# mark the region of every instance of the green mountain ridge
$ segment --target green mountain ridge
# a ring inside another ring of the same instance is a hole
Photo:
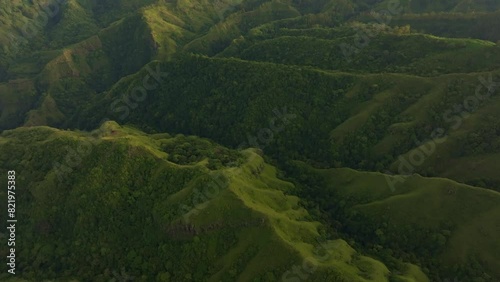
[[[281,132],[272,137],[273,143],[265,149],[267,154],[285,159],[315,160],[322,166],[343,166],[400,173],[419,173],[432,176],[443,176],[476,185],[498,189],[497,157],[499,143],[495,137],[499,128],[495,118],[498,98],[494,89],[490,93],[480,80],[496,82],[498,75],[489,77],[489,73],[475,74],[456,74],[434,78],[427,78],[393,74],[361,75],[320,71],[313,69],[229,59],[213,59],[202,57],[193,57],[170,63],[152,63],[146,69],[161,70],[166,79],[156,88],[147,92],[143,101],[133,100],[128,104],[123,101],[128,89],[141,86],[149,71],[145,69],[118,84],[91,108],[74,118],[78,127],[92,127],[105,116],[121,119],[151,130],[171,131],[208,137],[230,146],[251,146],[248,134],[256,129],[268,127],[277,110],[298,116]],[[478,85],[482,85],[482,94],[486,98],[473,108],[463,106],[465,100],[475,96]],[[231,119],[222,120],[217,116],[209,116],[212,111]],[[461,112],[456,110],[456,104],[462,105]],[[407,164],[414,158],[416,164]],[[265,139],[261,138],[256,144],[262,143]],[[484,157],[487,153],[493,157]]]
[[[23,242],[19,250],[18,279],[2,274],[0,280],[21,281],[118,281],[132,279],[139,281],[457,281],[499,281],[498,210],[500,138],[499,108],[500,56],[498,25],[500,2],[492,0],[389,1],[381,0],[102,0],[7,1],[0,8],[0,173],[15,169],[19,179],[19,237]],[[8,250],[0,247],[0,254],[7,256]]]
[[[45,127],[22,128],[3,132],[0,141],[2,153],[1,172],[6,174],[6,169],[15,170],[17,175],[16,203],[20,206],[17,216],[23,219],[17,228],[22,249],[17,258],[19,262],[17,271],[26,279],[78,279],[98,281],[108,281],[112,276],[113,267],[120,266],[140,281],[235,281],[275,281],[295,264],[301,266],[303,260],[310,259],[315,264],[311,279],[334,281],[382,281],[392,274],[383,264],[365,256],[361,256],[342,239],[322,239],[320,223],[309,221],[307,211],[298,205],[299,198],[285,195],[294,185],[276,178],[276,169],[265,163],[255,150],[239,152],[228,150],[214,157],[216,161],[227,157],[246,158],[239,166],[222,166],[215,170],[208,165],[213,159],[206,159],[187,165],[180,165],[167,160],[178,154],[190,156],[189,150],[214,151],[215,144],[195,137],[171,136],[164,134],[147,135],[134,129],[107,122],[99,130],[89,133],[63,131]],[[313,252],[317,241],[330,247],[327,259],[316,263]],[[66,171],[67,157],[80,160],[79,164]],[[56,150],[62,148],[75,148],[76,155],[70,155],[70,149]],[[56,166],[40,160],[51,158]],[[24,162],[18,162],[16,156],[23,154]],[[200,192],[207,200],[197,202]],[[161,148],[174,148],[174,152],[168,153]]]

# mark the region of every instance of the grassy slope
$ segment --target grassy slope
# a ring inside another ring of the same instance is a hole
[[[175,4],[151,1],[122,1],[109,13],[105,12],[110,3],[72,0],[59,7],[59,13],[53,17],[53,21],[41,27],[36,33],[36,37],[40,44],[23,45],[17,46],[14,50],[6,49],[5,61],[15,54],[16,60],[3,64],[0,70],[1,81],[5,80],[4,85],[9,88],[8,79],[30,79],[40,86],[37,90],[35,109],[33,101],[22,99],[19,107],[12,110],[21,113],[19,117],[1,123],[2,128],[12,128],[21,124],[61,126],[82,104],[79,100],[87,100],[95,94],[104,91],[121,78],[135,72],[154,58],[168,60],[185,46],[208,46],[206,52],[211,53],[213,40],[218,41],[219,33],[213,33],[220,28],[209,29],[217,23],[224,21],[226,16],[236,10],[239,1],[215,4],[204,1],[180,1]],[[254,11],[249,11],[245,17],[239,16],[233,17],[244,28],[268,21],[274,18],[271,14],[279,14],[280,5],[257,5]],[[37,9],[38,5],[23,4],[16,8],[5,8],[4,21],[15,20],[17,9]],[[44,118],[45,104],[54,104],[54,110],[63,114]],[[11,29],[16,29],[16,25],[12,24],[5,28],[6,36],[10,36]],[[262,18],[260,22],[252,23],[248,22],[251,17]],[[9,96],[8,92],[2,91],[0,96]],[[232,20],[222,25],[232,25]],[[32,108],[30,114],[26,114],[28,108]],[[15,37],[24,38],[19,33]],[[5,42],[11,39],[5,37]],[[76,33],[78,37],[71,36]]]
[[[232,56],[248,60],[263,61],[295,65],[304,65],[329,70],[377,73],[385,72],[414,74],[421,76],[435,76],[448,73],[467,73],[493,70],[500,67],[494,63],[500,55],[500,50],[493,42],[469,39],[450,39],[421,34],[398,34],[398,31],[379,26],[357,24],[352,26],[350,31],[345,27],[329,29],[301,30],[279,29],[271,29],[272,35],[265,34],[262,30],[256,29],[253,33],[257,36],[249,36],[243,40],[236,41],[220,56]],[[361,39],[362,44],[357,44],[360,40],[355,30],[363,30],[363,35],[372,34]]]
[[[117,265],[143,282],[168,275],[174,281],[206,280],[211,281],[253,281],[259,277],[264,281],[275,281],[295,264],[301,265],[305,258],[314,258],[313,251],[318,244],[320,223],[310,221],[307,211],[298,205],[299,198],[284,195],[293,185],[276,178],[276,169],[265,163],[255,150],[244,150],[246,162],[237,167],[222,167],[218,170],[208,170],[204,161],[187,165],[181,165],[167,161],[169,154],[161,148],[168,143],[184,144],[186,140],[181,136],[147,135],[133,128],[121,127],[113,122],[106,122],[99,130],[92,133],[63,131],[46,127],[21,128],[3,133],[0,138],[0,171],[17,170],[17,217],[28,219],[18,225],[18,240],[24,242],[18,249],[18,270],[21,276],[29,280],[47,278],[65,279],[70,278],[109,280]],[[391,274],[383,264],[368,257],[361,256],[342,239],[323,241],[329,248],[330,256],[319,264],[311,279],[335,281],[342,278],[351,281],[386,281]],[[70,171],[54,169],[55,162],[66,165]],[[206,201],[195,202],[200,192],[207,197]],[[74,166],[67,160],[72,147],[77,153],[71,156]],[[195,146],[199,139],[190,137],[189,141]],[[214,190],[214,179],[221,181]],[[50,159],[53,163],[40,161]]]
[[[431,270],[442,268],[441,279],[454,273],[467,281],[483,276],[481,271],[474,273],[464,273],[452,266],[469,266],[472,260],[476,260],[487,269],[490,281],[496,281],[499,276],[500,255],[498,256],[500,248],[499,242],[492,238],[500,231],[497,222],[499,210],[500,193],[461,184],[442,178],[426,178],[419,176],[404,178],[377,173],[359,172],[349,169],[316,170],[300,165],[305,173],[310,173],[311,177],[320,177],[324,186],[316,187],[316,194],[308,197],[317,197],[316,201],[332,218],[340,220],[348,232],[365,244],[373,247],[379,244],[386,248],[401,249],[413,254],[422,262],[434,260],[436,265]],[[389,183],[398,183],[395,190],[391,191]],[[376,254],[382,255],[383,250],[374,248]],[[436,243],[436,238],[442,236],[442,242]],[[433,273],[433,280],[440,276]],[[343,219],[340,214],[346,215]]]
[[[475,38],[497,42],[500,40],[500,34],[494,26],[498,26],[500,10],[495,12],[485,13],[455,13],[433,14],[406,14],[394,19],[391,23],[391,25],[404,25],[409,24],[412,28],[414,30],[421,32],[445,37],[466,38]],[[368,18],[363,20],[373,21]]]
[[[303,34],[310,34],[310,25],[327,23],[328,14],[300,16],[301,8],[292,3],[256,3],[252,4],[235,2],[214,5],[202,1],[198,3],[183,1],[173,4],[158,3],[141,9],[135,14],[125,13],[126,7],[140,7],[151,3],[147,1],[124,1],[120,5],[123,9],[114,9],[116,15],[106,15],[110,19],[119,16],[120,20],[99,31],[104,21],[102,10],[109,4],[71,1],[62,7],[61,17],[54,26],[49,26],[46,40],[53,46],[66,46],[51,52],[50,56],[40,54],[37,64],[19,62],[9,70],[22,78],[29,72],[31,78],[40,72],[36,79],[41,86],[38,91],[38,106],[54,104],[56,111],[63,113],[46,119],[43,108],[35,109],[25,117],[27,124],[46,124],[56,126],[66,125],[73,114],[78,111],[82,103],[74,100],[86,100],[107,89],[121,77],[133,73],[153,58],[170,60],[180,49],[214,55],[232,42],[227,55],[241,57],[247,59],[299,65],[307,65],[330,70],[345,70],[357,72],[399,72],[430,76],[453,72],[487,71],[496,68],[494,64],[499,50],[490,43],[471,40],[453,40],[421,35],[395,35],[391,32],[374,38],[367,47],[348,61],[336,46],[340,43],[353,41],[353,29],[349,27],[320,30],[316,29],[313,33],[318,38],[312,40]],[[291,33],[283,29],[277,33],[262,35],[262,27],[272,30],[281,25],[299,25],[308,29],[297,29],[301,36],[279,35]],[[64,33],[72,34],[75,29],[83,29],[82,38],[92,36],[71,46],[62,38]],[[235,13],[240,7],[249,8],[245,13]],[[19,110],[30,107],[31,103],[22,105]],[[20,118],[8,126],[19,125]],[[343,32],[346,38],[337,39]],[[263,36],[270,39],[259,41]],[[251,29],[263,24],[260,28]]]

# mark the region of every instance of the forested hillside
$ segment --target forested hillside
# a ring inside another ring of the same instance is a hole
[[[425,276],[419,269],[408,264],[397,266],[407,274],[394,274],[382,263],[358,253],[342,239],[325,233],[325,228],[321,223],[312,221],[307,211],[298,205],[299,198],[285,195],[294,185],[276,178],[276,168],[265,163],[257,150],[234,151],[194,136],[161,134],[147,135],[135,129],[108,122],[90,133],[69,132],[46,127],[23,128],[5,132],[0,136],[1,152],[0,172],[5,175],[7,168],[19,172],[17,195],[17,204],[22,207],[17,214],[24,221],[18,225],[18,240],[24,242],[17,258],[20,262],[17,271],[28,280],[55,279],[81,279],[87,281],[107,281],[121,277],[134,277],[139,281],[273,281],[289,276],[291,280],[296,275],[287,273],[296,265],[315,268],[310,277],[313,281],[379,281],[395,277],[411,279],[414,275]],[[56,165],[44,163],[43,159],[51,159]],[[17,162],[21,156],[25,161]],[[319,241],[324,247],[317,247]],[[8,256],[2,249],[2,256]]]
[[[500,60],[500,1],[490,0],[300,0],[25,0],[4,2],[0,8],[0,174],[16,170],[19,218],[18,277],[22,281],[53,281],[313,281],[500,281],[500,256],[498,214],[500,186]],[[13,278],[3,270],[0,280]],[[1,200],[1,210],[7,210],[7,201]],[[2,243],[9,235],[3,230]],[[9,250],[0,248],[4,258]]]

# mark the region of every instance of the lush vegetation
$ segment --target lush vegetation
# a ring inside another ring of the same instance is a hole
[[[139,281],[451,281],[500,281],[500,250],[498,244],[498,193],[500,189],[500,83],[499,1],[427,0],[397,1],[375,0],[176,0],[66,0],[5,1],[0,9],[0,174],[13,169],[19,172],[19,216],[27,220],[20,221],[19,278],[31,281],[47,280],[118,281],[134,277]],[[313,256],[319,239],[329,255],[304,277],[287,271],[298,265],[307,268],[307,259]]]
[[[345,168],[322,170],[313,168],[303,163],[293,162],[287,166],[292,180],[298,185],[297,193],[303,198],[307,207],[318,218],[322,218],[346,238],[350,238],[349,242],[393,267],[397,267],[401,262],[392,258],[396,257],[422,266],[431,281],[444,281],[454,276],[459,281],[495,281],[498,274],[498,256],[500,245],[498,241],[487,239],[500,231],[495,223],[499,215],[498,205],[500,197],[498,193],[456,183],[447,179],[435,178],[390,176],[379,173],[360,172]],[[387,188],[388,183],[399,183],[394,192]]]
[[[286,195],[294,186],[276,178],[276,169],[268,164],[253,149],[239,152],[222,147],[197,137],[171,136],[167,134],[147,135],[132,128],[122,127],[113,122],[107,122],[99,129],[89,133],[64,131],[46,127],[23,128],[5,132],[0,136],[1,147],[0,174],[6,174],[7,170],[16,170],[18,185],[16,191],[17,216],[20,220],[17,228],[19,247],[17,271],[20,277],[30,280],[51,279],[77,279],[97,281],[133,277],[138,281],[276,281],[295,265],[303,266],[303,260],[314,258],[313,250],[318,247],[316,241],[332,245],[325,259],[315,263],[311,278],[332,281],[381,281],[392,276],[387,267],[374,259],[360,255],[340,238],[327,238],[321,223],[311,221],[307,211],[298,205],[298,198]],[[196,155],[201,161],[181,165],[168,161],[188,146],[199,152],[223,152],[219,158],[236,157],[241,161],[230,166],[219,165],[217,170],[210,164],[211,156]],[[176,152],[169,152],[172,144],[181,144]],[[11,274],[3,275],[3,280]]]

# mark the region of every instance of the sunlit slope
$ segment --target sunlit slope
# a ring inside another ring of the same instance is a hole
[[[303,183],[305,188],[298,194],[307,195],[306,199],[313,200],[332,219],[342,223],[342,230],[380,257],[384,257],[389,254],[412,261],[430,270],[432,281],[453,277],[463,280],[472,281],[481,277],[487,281],[496,281],[500,275],[498,271],[500,263],[500,243],[494,239],[500,230],[498,219],[500,215],[500,193],[461,184],[442,178],[426,178],[419,176],[406,177],[385,175],[380,173],[359,172],[349,169],[338,169],[320,170],[308,168],[302,164],[297,164],[298,169],[295,177]]]
[[[367,25],[358,23],[337,28],[281,28],[279,23],[266,25],[254,29],[244,38],[233,41],[232,45],[217,56],[224,57],[238,57],[246,60],[270,62],[284,64],[310,66],[327,70],[345,71],[357,73],[404,73],[422,76],[435,76],[452,73],[465,73],[496,70],[500,68],[498,61],[500,57],[500,47],[491,42],[472,39],[457,39],[443,38],[422,34],[410,34],[411,27],[391,27],[375,24],[375,22]]]
[[[19,116],[8,121],[0,121],[1,128],[12,128],[23,124],[61,126],[68,124],[72,114],[77,113],[85,103],[93,103],[97,94],[108,89],[120,79],[137,71],[153,59],[169,60],[187,45],[212,46],[212,38],[226,36],[221,33],[214,34],[210,29],[220,22],[224,25],[233,25],[232,19],[227,23],[223,23],[227,16],[241,8],[239,2],[210,3],[206,1],[180,1],[176,3],[170,3],[149,1],[123,1],[111,8],[107,2],[98,3],[72,0],[60,5],[51,6],[55,14],[52,22],[43,23],[31,38],[17,32],[18,28],[6,29],[5,43],[16,38],[18,43],[11,51],[7,45],[4,49],[6,56],[0,68],[0,81],[10,88],[9,80],[22,79],[38,85],[32,100],[20,99],[20,105],[12,110],[19,112]],[[250,16],[262,19],[251,26],[273,20],[273,5],[256,4],[249,5],[245,20],[238,16],[232,17],[242,24],[246,25]],[[35,4],[24,4],[16,8],[12,8],[5,16],[5,20],[16,18],[14,11],[31,7],[36,10],[46,6]],[[3,90],[0,95],[4,99],[18,99],[22,96],[9,98],[9,92]],[[48,118],[46,107],[49,103],[53,112],[59,113]],[[211,53],[214,46],[204,49],[196,52]],[[111,9],[110,13],[104,13],[105,6]],[[112,23],[104,24],[108,19],[115,19]],[[122,9],[131,9],[136,8],[125,13]],[[28,39],[33,42],[24,45]],[[77,33],[77,38],[71,35]]]
[[[153,12],[153,8],[125,18],[99,31],[94,35],[78,43],[54,51],[37,53],[28,59],[17,61],[9,70],[17,76],[23,77],[29,74],[30,79],[38,84],[35,97],[37,103],[22,100],[22,108],[32,107],[32,111],[21,118],[16,119],[17,124],[62,126],[82,105],[83,100],[91,103],[94,95],[109,88],[113,84],[124,76],[134,73],[157,56],[165,58],[174,54],[177,41],[181,42],[185,36],[191,36],[190,32],[168,22],[156,17],[156,13],[162,13],[162,11]],[[54,111],[62,113],[49,119],[44,116],[48,113],[43,109],[45,104],[51,104]],[[15,127],[16,121],[3,124],[4,128]],[[7,96],[8,92],[0,92],[0,96]],[[5,83],[6,88],[10,84]]]
[[[391,25],[410,25],[415,30],[429,34],[433,34],[439,36],[461,38],[474,38],[496,42],[500,39],[500,33],[496,27],[499,25],[500,17],[500,11],[486,13],[454,13],[432,14],[407,14],[392,20]],[[363,20],[372,21],[370,18],[363,18]]]
[[[72,126],[80,112],[100,102],[100,97],[122,78],[135,73],[152,60],[170,61],[189,52],[222,57],[235,57],[247,60],[304,66],[331,71],[341,71],[359,74],[376,73],[399,73],[438,77],[444,74],[494,71],[498,68],[499,48],[493,42],[470,39],[452,39],[421,34],[408,34],[411,28],[351,23],[341,24],[350,9],[362,9],[363,5],[358,2],[356,7],[346,2],[332,4],[325,1],[314,2],[314,14],[308,13],[304,5],[295,2],[231,1],[213,3],[201,0],[197,1],[159,2],[153,1],[121,1],[111,8],[111,3],[72,0],[61,6],[52,23],[47,23],[37,34],[36,40],[28,46],[30,50],[19,47],[20,56],[15,60],[5,64],[0,72],[4,86],[10,88],[8,80],[27,80],[37,86],[32,99],[10,98],[11,89],[0,92],[2,99],[19,101],[12,112],[18,112],[17,117],[0,120],[0,128],[11,128],[22,125],[47,125],[61,127]],[[369,35],[368,40],[363,39],[362,46],[357,44],[360,30]],[[17,8],[11,8],[6,19],[13,19]],[[79,37],[68,40],[78,30]]]
[[[123,269],[129,274],[142,280],[203,281],[276,281],[286,274],[291,278],[297,274],[287,273],[294,266],[312,265],[314,271],[308,270],[311,279],[335,281],[387,281],[392,274],[382,262],[360,255],[343,240],[326,235],[320,223],[311,221],[307,211],[298,205],[299,198],[285,195],[294,185],[276,178],[276,169],[264,162],[257,150],[233,151],[198,137],[172,136],[165,134],[147,135],[134,129],[107,122],[98,130],[90,133],[63,131],[47,127],[21,128],[3,133],[0,138],[0,173],[15,169],[17,178],[16,198],[18,223],[16,240],[24,242],[17,249],[19,277],[33,281],[40,279],[92,279],[96,281],[107,281]],[[316,259],[321,254],[322,260]]]

